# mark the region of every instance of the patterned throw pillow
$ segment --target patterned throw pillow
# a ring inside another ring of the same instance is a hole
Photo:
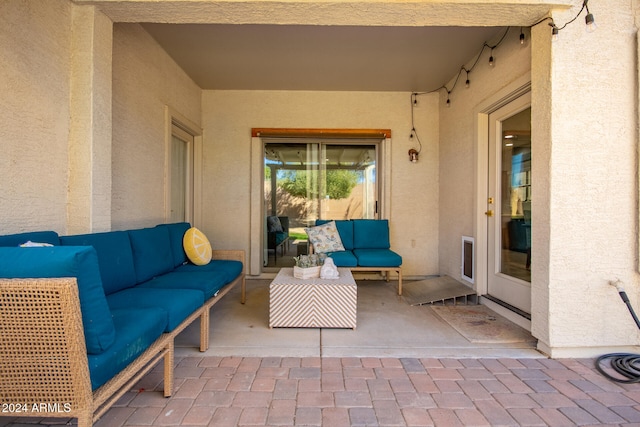
[[[314,248],[315,252],[319,253],[338,252],[346,250],[343,245],[339,234],[337,230],[335,221],[331,221],[329,222],[315,227],[305,228],[305,229],[310,241]]]

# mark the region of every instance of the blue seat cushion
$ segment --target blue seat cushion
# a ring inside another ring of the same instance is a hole
[[[176,268],[172,273],[182,273],[186,272],[203,273],[205,272],[223,275],[225,278],[225,284],[231,282],[241,274],[243,270],[243,266],[242,262],[234,260],[211,260],[208,264],[200,266],[189,263],[182,265]]]
[[[151,308],[158,307],[165,310],[167,317],[167,324],[165,332],[172,332],[183,320],[203,306],[204,302],[204,293],[198,290],[184,289],[159,289],[141,288],[137,287],[123,290],[119,292],[107,296],[107,301],[111,310],[120,309]]]
[[[92,246],[96,249],[104,291],[108,295],[136,285],[136,274],[134,266],[132,250],[128,232],[122,231],[111,231],[113,232],[82,234],[84,235],[62,236],[60,238],[61,244],[65,246]]]
[[[353,220],[354,234],[354,249],[390,249],[389,231],[388,220],[384,219],[380,220],[360,219],[356,220]]]
[[[58,234],[53,231],[37,231],[35,232],[28,232],[16,234],[0,236],[0,247],[15,247],[20,245],[29,241],[37,243],[45,243],[53,245],[59,245],[60,243]]]
[[[226,277],[222,275],[203,272],[172,272],[156,277],[137,286],[142,288],[165,289],[191,289],[198,290],[204,293],[205,301],[214,296],[227,282]]]
[[[338,252],[333,252],[326,254],[333,259],[334,263],[337,267],[356,267],[358,264],[357,259],[351,251],[342,251]]]
[[[280,245],[280,244],[288,238],[288,233],[286,232],[277,232],[275,233],[276,241],[276,246]]]
[[[131,243],[136,274],[137,283],[141,283],[172,270],[174,261],[170,242],[169,231],[168,227],[154,227],[128,231]]]
[[[101,281],[98,259],[95,249],[89,246],[55,246],[51,247],[0,247],[0,278],[51,278],[76,277],[77,281],[84,333],[88,354],[98,354],[108,349],[114,342],[116,333],[110,310],[107,303]]]
[[[342,244],[347,251],[354,249],[354,240],[353,221],[349,220],[335,220],[336,228],[338,231]],[[321,225],[325,223],[332,221],[330,220],[316,220],[316,225]]]
[[[115,327],[115,341],[109,349],[100,354],[88,356],[89,372],[93,391],[104,384],[125,368],[146,350],[156,340],[161,336],[166,327],[167,312],[160,308],[138,308],[136,309],[117,309],[113,311],[113,320]]]
[[[180,223],[161,224],[156,227],[166,227],[169,232],[170,243],[173,260],[173,266],[176,267],[181,265],[188,261],[186,254],[184,250],[183,239],[185,233],[192,226],[187,222],[178,222]]]
[[[354,249],[353,253],[357,258],[358,266],[367,267],[399,267],[402,263],[402,257],[398,254],[388,249]]]

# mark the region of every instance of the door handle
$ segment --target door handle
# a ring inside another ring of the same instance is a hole
[[[489,217],[492,217],[493,215],[493,210],[489,210],[485,212],[485,215]]]

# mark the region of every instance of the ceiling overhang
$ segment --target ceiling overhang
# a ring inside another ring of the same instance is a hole
[[[435,92],[464,68],[468,70],[468,64],[477,63],[483,53],[489,57],[483,46],[493,46],[503,38],[506,28],[513,28],[507,38],[518,39],[520,32],[549,16],[553,10],[571,8],[571,3],[546,0],[365,0],[351,1],[316,0],[73,0],[76,5],[94,6],[117,24],[139,23],[202,90],[339,91],[364,92]]]
[[[251,1],[225,0],[212,1],[202,0],[73,0],[78,5],[94,5],[115,22],[196,23],[304,25],[357,25],[380,26],[529,26],[546,16],[554,9],[567,9],[572,3],[545,0],[533,1],[468,0],[428,1],[413,0],[404,2],[372,0],[349,1],[319,0],[313,1],[287,0],[273,1],[269,0]]]

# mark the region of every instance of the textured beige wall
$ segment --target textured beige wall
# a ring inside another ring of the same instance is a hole
[[[204,201],[203,227],[215,247],[236,247],[249,251],[250,189],[252,184],[250,173],[251,127],[327,128],[390,128],[392,132],[391,153],[391,193],[390,220],[392,248],[403,256],[404,273],[408,275],[437,274],[438,221],[438,152],[437,147],[438,127],[437,96],[422,98],[416,112],[416,125],[423,143],[423,149],[418,163],[409,163],[407,151],[414,145],[408,139],[411,128],[409,93],[307,92],[265,91],[205,91],[203,98],[204,160]],[[410,242],[416,240],[415,247]]]
[[[74,56],[71,66],[69,156],[68,226],[68,234],[77,234],[109,230],[111,226],[111,156],[112,136],[111,132],[112,70],[112,21],[93,7],[72,7],[72,33],[71,48]]]
[[[71,5],[67,0],[55,0],[44,2],[33,0],[29,1],[0,1],[0,110],[0,231],[4,233],[49,229],[62,233],[66,232],[68,168],[69,106],[70,77]]]
[[[479,105],[513,81],[529,74],[531,59],[530,41],[523,46],[519,45],[519,29],[512,29],[507,35],[502,44],[494,50],[495,67],[488,66],[489,51],[485,49],[477,65],[469,75],[470,87],[465,89],[464,82],[466,75],[462,74],[461,80],[450,95],[451,107],[440,108],[440,179],[440,223],[439,272],[459,279],[461,275],[461,239],[462,235],[478,237],[474,228],[476,192],[476,157],[478,138],[476,123],[477,119],[475,112]],[[441,92],[442,106],[446,105],[446,94]],[[471,66],[476,57],[469,59]],[[451,88],[453,82],[449,82],[447,87]],[[476,251],[484,250],[477,246]],[[497,40],[488,42],[493,45]]]
[[[165,106],[168,106],[192,122],[199,125],[201,116],[201,90],[194,83],[138,24],[115,24],[113,38],[113,130],[112,229],[122,229],[154,225],[165,221],[165,209]]]
[[[636,31],[633,3],[614,0],[602,0],[593,12],[600,28],[593,34],[585,33],[582,17],[561,32],[559,40],[552,43],[545,37],[540,37],[534,48],[534,69],[543,69],[550,63],[551,84],[542,86],[540,92],[534,91],[534,101],[544,113],[537,116],[545,133],[532,142],[543,146],[548,169],[533,172],[539,175],[548,174],[547,187],[534,198],[538,209],[546,208],[548,223],[534,229],[533,244],[543,246],[542,265],[537,265],[537,252],[533,254],[533,272],[536,288],[547,288],[538,300],[548,300],[548,311],[539,313],[548,319],[547,328],[533,328],[542,341],[541,346],[554,356],[600,354],[639,343],[639,332],[615,290],[607,283],[618,278],[622,281],[636,309],[640,309],[640,281],[638,275],[638,173],[637,169],[638,131],[637,102]],[[565,22],[576,15],[578,7],[568,12],[553,14],[556,22]]]

